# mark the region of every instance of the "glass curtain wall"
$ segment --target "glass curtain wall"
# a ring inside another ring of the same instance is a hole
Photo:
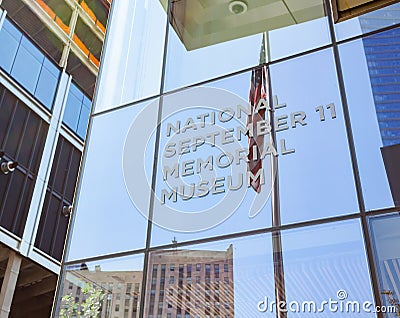
[[[280,317],[395,317],[399,315],[399,269],[396,224],[398,217],[399,179],[397,139],[399,106],[399,75],[398,37],[400,4],[396,4],[334,25],[329,1],[209,1],[205,0],[151,1],[114,0],[104,58],[93,110],[73,218],[66,251],[63,278],[59,290],[57,314],[70,308],[77,315],[95,299],[102,305],[95,310],[103,317]],[[87,281],[92,287],[80,295]],[[120,258],[127,258],[125,266],[120,265]]]

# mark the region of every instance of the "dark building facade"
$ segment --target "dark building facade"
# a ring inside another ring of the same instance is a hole
[[[110,3],[106,1],[6,1],[0,1],[0,155],[1,159],[0,188],[0,212],[1,272],[2,282],[0,304],[2,317],[46,317],[50,316],[66,236],[87,126],[104,37]]]

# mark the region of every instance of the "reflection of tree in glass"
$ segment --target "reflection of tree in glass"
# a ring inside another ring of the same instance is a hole
[[[391,305],[395,307],[395,311],[396,317],[400,317],[400,304],[398,299],[396,299],[391,290],[385,290],[380,293],[384,295],[385,295],[387,299],[390,304]]]
[[[99,288],[99,289],[88,283],[86,283],[82,290],[84,297],[86,300],[80,304],[80,311],[79,308],[79,302],[76,302],[71,294],[65,295],[62,299],[62,308],[60,312],[59,318],[70,318],[74,317],[93,318],[98,317],[101,309],[102,302],[105,296],[103,290]]]

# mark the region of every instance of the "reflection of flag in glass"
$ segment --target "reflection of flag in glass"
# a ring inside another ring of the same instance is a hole
[[[251,112],[247,119],[247,126],[249,130],[248,135],[249,152],[248,157],[249,160],[248,165],[248,169],[254,176],[262,167],[262,163],[261,156],[264,144],[264,135],[257,136],[257,123],[265,120],[265,107],[261,107],[262,109],[257,110],[259,104],[261,99],[265,102],[267,97],[266,90],[266,67],[260,67],[262,68],[252,69],[251,84],[249,96],[249,101]],[[261,178],[251,179],[251,187],[259,194],[261,190]]]

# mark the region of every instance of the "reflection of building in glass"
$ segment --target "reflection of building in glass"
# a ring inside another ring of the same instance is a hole
[[[150,254],[149,273],[146,284],[146,298],[144,316],[149,318],[156,317],[219,317],[234,318],[234,288],[233,265],[233,248],[231,244],[226,251],[200,250],[161,250]],[[84,293],[84,288],[88,284],[105,293],[101,308],[101,317],[133,318],[138,317],[141,296],[143,271],[102,271],[100,265],[95,266],[94,270],[88,270],[86,265],[79,265],[77,270],[72,269],[68,270],[62,292],[63,296],[71,295],[78,311],[82,310],[82,303],[86,301],[88,295]],[[60,308],[65,308],[66,302],[64,297]]]
[[[392,248],[395,246],[399,246],[400,242],[399,228],[400,226],[400,219],[398,213],[389,215],[375,217],[371,219],[370,223],[372,231],[372,238],[374,245],[376,256],[376,260],[380,283],[380,291],[383,302],[387,305],[393,305],[393,302],[398,304],[398,314],[400,314],[400,252],[398,248]]]
[[[146,317],[180,317],[218,317],[234,318],[234,288],[233,265],[233,248],[231,244],[226,251],[190,250],[179,249],[166,251],[162,250],[151,253],[149,261],[149,274],[147,278],[147,287],[145,311]]]
[[[393,198],[396,205],[400,205],[400,170],[398,166],[400,159],[400,94],[399,90],[400,80],[400,65],[398,59],[400,52],[400,48],[398,43],[400,35],[400,28],[390,30],[366,37],[363,41],[368,67],[378,122],[383,146],[381,150]],[[362,30],[367,31],[371,29],[375,29],[381,25],[386,26],[389,20],[395,22],[400,16],[400,6],[393,6],[389,9],[383,9],[384,17],[372,13],[364,17],[359,18]]]
[[[102,0],[48,0],[1,0],[0,5],[0,163],[2,167],[0,174],[0,247],[3,280],[1,294],[8,297],[0,297],[0,307],[2,314],[7,311],[11,317],[49,317],[62,256],[79,166],[99,65],[110,3]]]
[[[72,295],[76,304],[81,304],[86,300],[86,296],[82,291],[86,284],[91,284],[100,289],[104,292],[104,298],[102,302],[100,318],[115,317],[128,318],[137,317],[142,279],[142,271],[102,271],[100,266],[96,266],[95,271],[83,270],[69,271],[67,275],[68,284],[64,284],[63,295]]]
[[[398,44],[400,33],[400,29],[394,29],[366,37],[363,41],[370,77],[372,90],[374,98],[378,121],[381,133],[383,147],[400,143],[400,106],[399,102],[400,98],[399,88],[400,80],[400,66],[398,61],[398,57],[400,53],[400,48]],[[371,29],[376,29],[379,25],[386,26],[391,18],[394,21],[400,17],[400,5],[396,11],[395,8],[386,9],[385,18],[372,14],[360,18],[360,22],[362,30],[367,31]]]

